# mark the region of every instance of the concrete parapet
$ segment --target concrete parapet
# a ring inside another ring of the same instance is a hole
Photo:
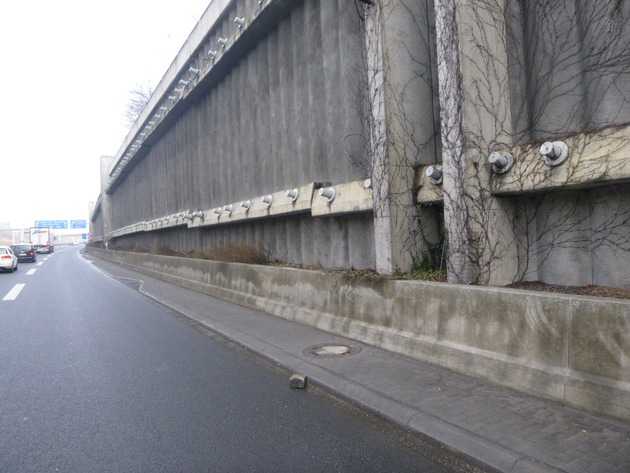
[[[247,306],[433,363],[461,372],[482,377],[502,385],[560,401],[595,412],[630,420],[630,302],[516,290],[412,281],[398,281],[376,277],[360,277],[350,273],[335,273],[266,266],[261,266],[135,253],[108,251],[90,248],[90,254],[125,265],[148,275],[239,304]]]

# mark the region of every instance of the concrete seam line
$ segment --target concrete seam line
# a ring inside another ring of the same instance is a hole
[[[566,366],[569,368],[571,365],[571,338],[569,335],[571,328],[572,330],[573,325],[575,309],[576,308],[575,303],[571,302],[568,318],[568,324],[570,329],[566,331],[565,335],[566,339],[565,344],[565,348]],[[567,386],[565,382],[562,394],[562,400],[566,402],[567,400]]]

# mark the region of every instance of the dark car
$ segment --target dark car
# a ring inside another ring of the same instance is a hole
[[[34,246],[30,244],[20,244],[16,245],[12,245],[11,248],[17,257],[19,262],[36,262],[37,256],[36,251]]]
[[[52,245],[35,245],[35,247],[36,253],[41,254],[49,254],[54,253],[54,246]]]

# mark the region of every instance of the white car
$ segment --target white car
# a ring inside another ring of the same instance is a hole
[[[18,270],[18,259],[15,255],[11,248],[7,246],[0,246],[0,270],[5,271],[13,272]]]

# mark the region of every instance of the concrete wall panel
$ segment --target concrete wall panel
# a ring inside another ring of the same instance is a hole
[[[157,141],[116,188],[112,196],[114,229],[188,209],[205,209],[313,182],[343,183],[367,177],[364,166],[354,166],[348,153],[358,154],[356,149],[348,149],[347,137],[362,133],[359,105],[363,72],[357,65],[363,43],[362,26],[354,3],[343,0],[300,1],[245,54],[234,65],[224,78],[205,94],[199,97]],[[306,218],[273,220],[198,232],[202,237],[185,238],[183,229],[125,238],[117,247],[156,246],[156,238],[176,250],[189,250],[198,242],[209,248],[232,244],[263,244],[278,260],[302,264],[342,267],[351,264],[361,267],[373,267],[372,239],[356,238],[357,233],[371,234],[371,219],[363,216],[307,222]],[[354,236],[352,253],[348,239]]]
[[[102,239],[104,236],[104,227],[103,216],[102,211],[99,211],[93,218],[90,223],[90,231],[92,234],[92,238]]]
[[[630,25],[627,20],[630,15],[630,3],[586,0],[534,0],[530,1],[510,2],[509,38],[513,45],[511,49],[513,120],[516,129],[525,132],[520,138],[526,141],[543,139],[630,121],[630,57],[627,46],[630,39]]]
[[[593,285],[630,288],[630,185],[619,185],[583,190],[556,192],[529,198],[517,198],[523,226],[520,235],[522,247],[522,267],[526,280],[537,281],[566,286],[576,286]]]
[[[374,267],[374,244],[371,214],[367,213],[334,218],[312,218],[309,214],[212,227],[189,229],[183,227],[151,232],[134,234],[117,238],[110,243],[110,247],[115,249],[147,252],[168,250],[184,254],[194,251],[208,252],[216,255],[227,254],[235,248],[258,249],[264,252],[270,260],[290,263],[307,267],[344,269],[346,268],[369,269]]]
[[[630,43],[630,2],[595,2],[588,0],[534,0],[510,2],[508,32],[511,43],[510,71],[513,123],[517,142],[535,142],[556,137],[565,137],[574,133],[630,122],[630,55],[627,48]],[[591,284],[630,287],[630,247],[622,234],[629,231],[627,223],[629,205],[627,188],[611,186],[596,190],[550,193],[530,206],[526,197],[519,200],[533,218],[530,222],[530,264],[527,279],[562,285],[586,285]]]

